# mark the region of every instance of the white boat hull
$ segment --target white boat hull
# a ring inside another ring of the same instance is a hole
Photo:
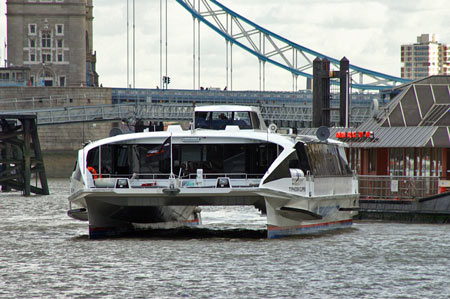
[[[82,207],[87,210],[87,219],[89,223],[89,232],[90,238],[98,238],[104,236],[111,236],[139,230],[174,228],[201,224],[199,205],[250,205],[259,206],[264,204],[263,198],[255,193],[256,188],[181,188],[172,193],[163,188],[120,189],[114,188],[94,188],[79,191],[68,198],[73,206]],[[81,220],[80,209],[72,209],[69,215],[73,218]]]
[[[268,238],[277,238],[298,235],[318,233],[318,232],[348,227],[352,225],[352,218],[356,215],[358,208],[356,204],[358,196],[339,196],[341,197],[307,198],[299,198],[294,201],[292,200],[287,201],[276,198],[266,198],[267,220],[267,232]]]
[[[89,235],[91,239],[101,237],[119,235],[140,230],[157,229],[167,229],[200,224],[200,218],[197,214],[197,210],[195,206],[134,206],[114,205],[95,198],[87,199],[87,204],[89,223]]]

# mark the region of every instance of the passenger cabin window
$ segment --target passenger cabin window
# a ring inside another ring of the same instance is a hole
[[[306,146],[306,150],[309,160],[313,176],[326,176],[347,175],[351,175],[352,171],[348,165],[345,153],[343,149],[336,144],[315,143],[311,143]]]
[[[277,156],[277,145],[269,143],[264,143],[260,144],[213,144],[173,145],[173,154],[174,170],[176,174],[181,174],[182,176],[195,175],[197,169],[202,169],[205,174],[215,175],[219,176],[228,175],[241,177],[245,176],[252,177],[262,177]]]
[[[291,174],[289,169],[294,168],[300,169],[304,172],[305,176],[308,172],[317,177],[336,176],[345,176],[352,175],[352,171],[348,165],[344,149],[336,144],[315,143],[303,144],[302,142],[298,142],[295,146],[296,150],[289,155],[286,159],[279,164],[276,168],[266,179],[263,183],[266,183],[284,178],[290,178]]]
[[[246,129],[259,128],[259,120],[252,122],[252,119],[255,119],[255,115],[251,115],[251,112],[245,111],[239,111],[235,112],[225,111],[222,112],[218,111],[212,111],[208,112],[195,112],[195,127],[199,128],[217,130],[224,130],[228,126],[239,126],[240,129]],[[253,124],[257,122],[258,126],[256,128]],[[252,114],[255,114],[257,119],[257,114],[252,112]]]
[[[290,168],[300,169],[306,174],[311,171],[307,155],[305,150],[305,146],[302,142],[298,142],[295,146],[295,151],[290,154],[287,158],[278,165],[275,169],[266,179],[263,183],[266,183],[280,179],[285,178],[291,178]]]
[[[174,144],[172,148],[173,174],[184,176],[195,175],[198,169],[203,169],[203,172],[211,177],[227,175],[238,177],[261,178],[275,159],[278,152],[276,144],[268,143],[258,144]],[[120,145],[110,144],[99,147],[90,150],[87,157],[87,166],[93,167],[100,177],[130,177],[136,174],[138,178],[150,178],[156,175],[168,175],[170,171],[170,154],[161,152],[161,144],[138,144]]]

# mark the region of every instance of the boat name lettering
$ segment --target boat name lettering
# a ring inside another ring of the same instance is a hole
[[[305,187],[289,187],[289,191],[296,192],[305,192]]]

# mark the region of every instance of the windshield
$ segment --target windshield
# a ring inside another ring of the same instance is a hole
[[[235,126],[239,126],[240,129],[251,129],[256,126],[252,125],[252,114],[256,114],[253,117],[254,119],[258,119],[256,113],[252,112],[244,111],[209,111],[207,112],[195,112],[195,127],[198,128],[217,130],[224,130],[228,125]],[[255,128],[259,128],[259,125]]]

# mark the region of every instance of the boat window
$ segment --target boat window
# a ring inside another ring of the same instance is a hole
[[[261,127],[260,120],[256,112],[252,112],[251,115],[252,122],[253,128],[258,129],[262,128]]]
[[[296,151],[291,154],[283,161],[275,169],[268,177],[264,183],[283,178],[290,178],[290,168],[297,168],[302,170],[306,174],[309,172],[315,176],[332,176],[351,175],[352,171],[348,165],[344,150],[336,144],[315,143],[305,144],[298,142],[295,146]]]
[[[245,173],[245,145],[225,145],[224,150],[223,160],[224,170],[225,173]]]
[[[112,146],[108,145],[105,145],[101,146],[101,157],[100,170],[100,174],[101,176],[105,175],[109,175],[112,174],[112,157],[113,153],[112,150]]]
[[[237,125],[242,129],[251,129],[252,127],[252,123],[251,118],[249,112],[235,112],[233,120],[234,120],[233,124],[236,125]]]
[[[98,147],[94,147],[96,148],[92,148],[88,153],[87,158],[87,167],[93,167],[98,173],[99,165],[99,154]]]
[[[300,169],[305,173],[303,174],[307,174],[308,171],[312,171],[311,170],[309,163],[308,158],[306,151],[305,146],[302,142],[297,142],[297,144],[295,146],[296,151],[299,159],[298,158],[296,167],[290,166],[290,168],[296,168]]]
[[[346,159],[344,160],[339,150],[339,146],[335,144],[315,143],[311,143],[306,145],[306,151],[311,165],[312,173],[316,176],[325,176],[344,175],[348,175],[352,174],[351,170],[348,165]]]
[[[280,179],[285,178],[289,178],[291,177],[290,168],[298,168],[298,156],[296,151],[294,151],[287,157],[273,170],[269,176],[265,179],[264,184]]]
[[[127,175],[131,174],[131,161],[128,156],[129,154],[129,150],[128,145],[117,145],[114,151],[114,157],[113,159],[115,163],[115,169],[114,173],[117,174],[127,174]]]
[[[185,145],[184,147],[183,145],[183,150],[181,153],[181,160],[184,161],[198,161],[202,160],[202,150],[199,150],[199,149],[198,145]]]
[[[174,172],[177,174],[181,173],[182,175],[195,174],[197,169],[203,169],[204,173],[228,174],[235,173],[243,173],[261,176],[265,173],[270,165],[275,159],[277,155],[276,145],[271,143],[265,143],[261,144],[213,144],[173,145],[173,154]]]
[[[161,145],[135,145],[134,149],[134,153],[136,157],[136,169],[134,169],[134,172],[142,174],[147,174],[170,173],[170,153],[169,155],[159,152]]]
[[[175,174],[184,176],[196,173],[197,169],[203,169],[204,173],[221,175],[225,174],[245,174],[249,176],[254,175],[261,178],[268,168],[277,157],[277,145],[270,143],[262,143],[260,144],[174,144],[172,150],[173,170]],[[170,173],[170,155],[154,155],[155,151],[161,147],[160,145],[138,144],[132,145],[106,145],[102,146],[101,164],[103,177],[108,174],[115,175],[126,175],[130,176],[134,173],[142,175],[159,174],[166,174]],[[88,161],[98,170],[98,149],[91,151],[88,156]]]
[[[223,130],[230,125],[235,126],[239,126],[240,129],[252,129],[252,120],[251,122],[250,112],[246,111],[233,112],[229,111],[214,111],[210,112],[195,112],[195,127],[198,128],[218,130]]]
[[[126,167],[128,163],[127,152],[128,154],[128,149],[126,146],[122,146],[121,148],[120,146],[117,152],[117,166],[120,167]]]

